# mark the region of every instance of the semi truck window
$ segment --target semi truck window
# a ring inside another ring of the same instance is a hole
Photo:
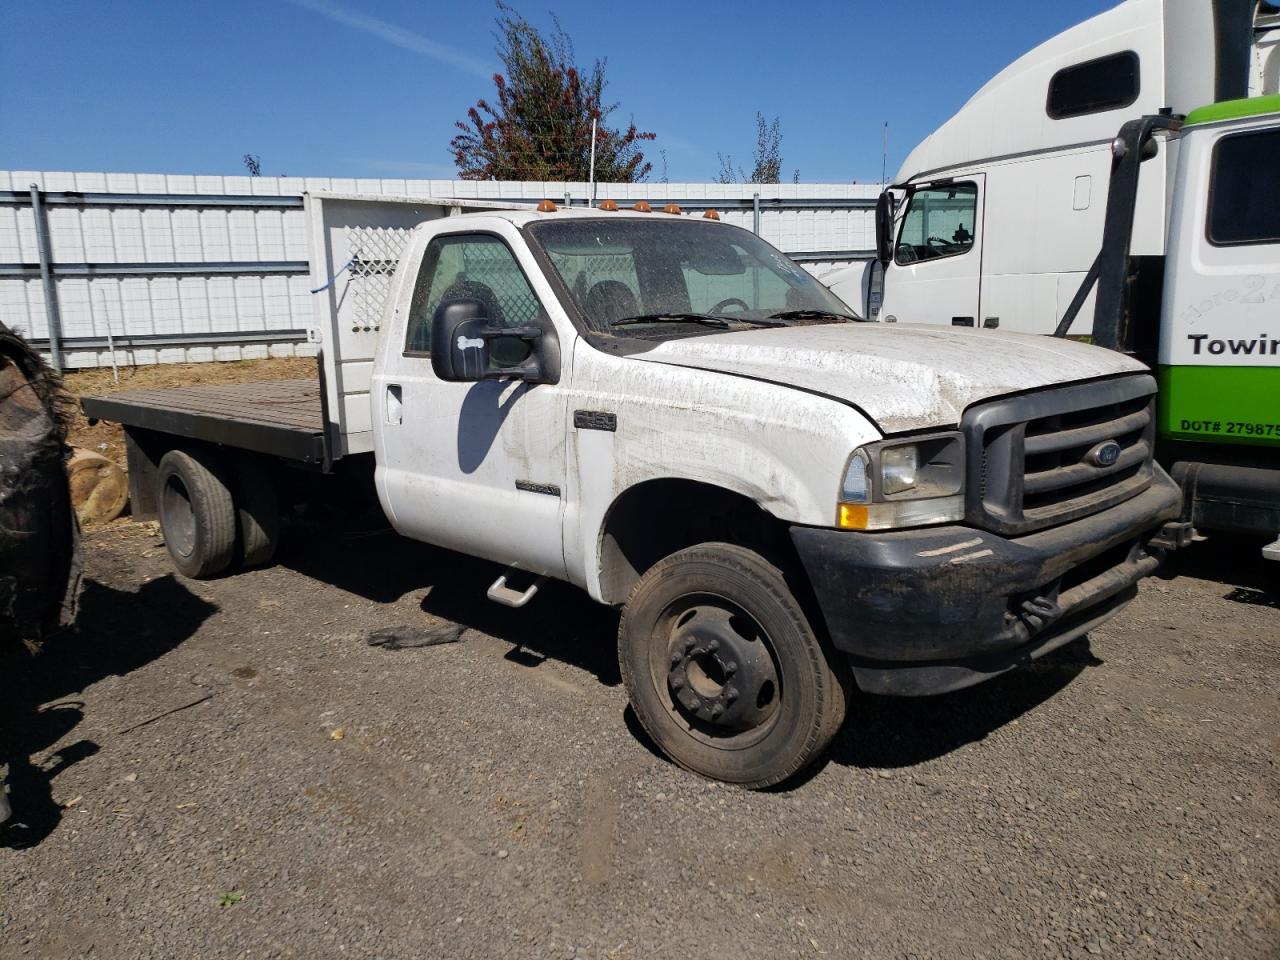
[[[1049,116],[1054,119],[1063,119],[1122,108],[1130,105],[1137,100],[1140,90],[1140,69],[1138,56],[1133,50],[1091,60],[1059,70],[1050,80],[1046,108]]]
[[[963,254],[973,247],[977,208],[977,186],[971,182],[918,189],[910,195],[895,250],[895,263],[904,265]]]
[[[1209,241],[1217,246],[1280,243],[1280,139],[1280,130],[1271,129],[1225,136],[1214,147],[1209,198],[1207,232]]]
[[[483,302],[493,325],[508,327],[533,323],[540,314],[540,305],[523,272],[508,247],[496,237],[484,235],[455,235],[435,238],[428,246],[416,283],[408,321],[405,350],[406,354],[426,354],[430,352],[431,318],[443,300],[470,298]]]

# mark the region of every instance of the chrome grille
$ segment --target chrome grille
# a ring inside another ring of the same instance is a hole
[[[967,513],[969,522],[1005,535],[1020,534],[1094,514],[1144,491],[1152,480],[1155,380],[1146,374],[1052,389],[977,405],[966,412],[962,425],[970,451]],[[1113,444],[1114,462],[1092,455]]]

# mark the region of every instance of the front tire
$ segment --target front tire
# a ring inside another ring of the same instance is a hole
[[[706,777],[754,788],[768,787],[792,777],[815,761],[829,744],[844,718],[849,680],[847,667],[815,632],[779,569],[754,551],[730,544],[708,543],[682,550],[662,560],[642,576],[624,607],[619,634],[619,662],[630,701],[642,726],[664,753],[681,766]]]

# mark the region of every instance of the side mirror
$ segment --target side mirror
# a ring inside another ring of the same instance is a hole
[[[889,262],[893,257],[894,205],[894,198],[891,192],[885,191],[878,196],[876,207],[876,247],[877,259],[883,263]]]
[[[553,328],[548,321],[516,327],[493,327],[484,302],[476,299],[461,298],[443,301],[432,316],[431,362],[436,376],[447,382],[472,382],[491,379],[516,379],[532,383],[553,383],[559,381],[560,361],[558,342]]]

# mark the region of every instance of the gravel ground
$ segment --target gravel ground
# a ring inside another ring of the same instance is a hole
[[[788,789],[755,794],[696,779],[655,756],[627,711],[612,646],[618,618],[567,587],[547,588],[524,612],[502,609],[482,599],[491,567],[380,533],[298,531],[278,566],[201,584],[174,578],[153,526],[121,522],[86,538],[87,586],[79,629],[53,642],[36,681],[21,688],[42,707],[21,725],[14,800],[27,824],[0,844],[0,957],[596,958],[809,957],[907,958],[1278,957],[1280,594],[1252,545],[1204,543],[1176,580],[1149,580],[1121,619],[1032,668],[968,691],[920,701],[859,697],[827,763]],[[365,644],[369,629],[436,620],[463,624],[462,643],[396,651]]]

